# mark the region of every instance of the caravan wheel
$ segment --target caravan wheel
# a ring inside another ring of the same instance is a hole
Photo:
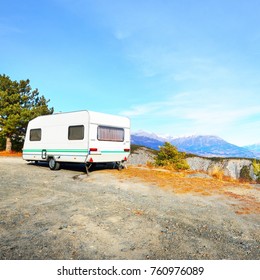
[[[120,171],[124,168],[124,166],[122,162],[116,162],[117,169]]]
[[[48,162],[50,170],[51,169],[52,170],[56,170],[60,169],[60,163],[55,161],[55,159],[54,158],[50,158]]]

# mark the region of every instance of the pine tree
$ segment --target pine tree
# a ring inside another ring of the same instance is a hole
[[[177,150],[177,148],[168,142],[165,142],[163,146],[161,146],[159,151],[155,159],[155,164],[159,166],[163,166],[177,170],[182,170],[187,169],[190,167],[189,166],[185,159],[185,153],[182,153]]]
[[[0,136],[5,137],[6,141],[6,151],[12,151],[12,141],[22,141],[26,131],[27,126],[29,121],[34,118],[41,115],[52,114],[53,112],[53,108],[49,108],[48,105],[49,100],[46,100],[44,96],[39,96],[39,91],[36,89],[32,90],[29,79],[25,80],[16,81],[12,81],[8,76],[4,75],[0,75]]]

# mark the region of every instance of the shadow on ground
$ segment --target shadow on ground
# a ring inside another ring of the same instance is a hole
[[[68,170],[82,172],[86,172],[86,167],[84,163],[61,163],[61,168],[59,169]],[[90,173],[101,170],[113,169],[117,169],[117,167],[116,163],[112,163],[98,163],[92,164],[92,165],[89,170]],[[48,163],[49,162],[39,162],[35,163],[33,162],[29,162],[28,165],[33,165],[38,166],[44,168],[49,168]]]

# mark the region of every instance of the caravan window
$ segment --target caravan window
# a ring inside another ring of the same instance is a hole
[[[40,141],[41,139],[41,129],[31,129],[30,132],[30,141]]]
[[[84,139],[84,127],[83,125],[79,125],[77,126],[70,126],[68,130],[68,139],[71,140],[80,140]]]
[[[101,141],[112,141],[123,142],[124,140],[124,129],[122,128],[111,127],[103,126],[98,126],[97,131],[97,139]]]

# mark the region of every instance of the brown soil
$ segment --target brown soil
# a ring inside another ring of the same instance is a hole
[[[126,169],[121,172],[114,170],[94,170],[86,177],[84,166],[64,164],[60,171],[51,171],[45,163],[35,164],[27,163],[18,157],[0,157],[0,259],[260,259],[259,212],[259,186],[254,186],[205,178],[195,178],[196,174],[167,172],[163,171],[147,170],[143,167]]]
[[[155,168],[148,168],[144,166],[130,166],[122,172],[117,174],[118,177],[122,179],[126,177],[129,178],[138,178],[143,181],[171,190],[177,194],[189,194],[187,193],[210,196],[223,194],[241,202],[238,207],[235,203],[234,206],[234,211],[238,214],[248,214],[252,213],[256,214],[260,214],[260,188],[255,189],[252,185],[234,180],[227,177],[223,180],[217,179],[213,177],[211,178],[203,178],[189,177],[190,174],[197,174],[194,172],[184,171],[178,172]]]
[[[20,152],[10,151],[12,152],[0,151],[0,156],[9,157],[21,157],[22,155],[22,153]]]

